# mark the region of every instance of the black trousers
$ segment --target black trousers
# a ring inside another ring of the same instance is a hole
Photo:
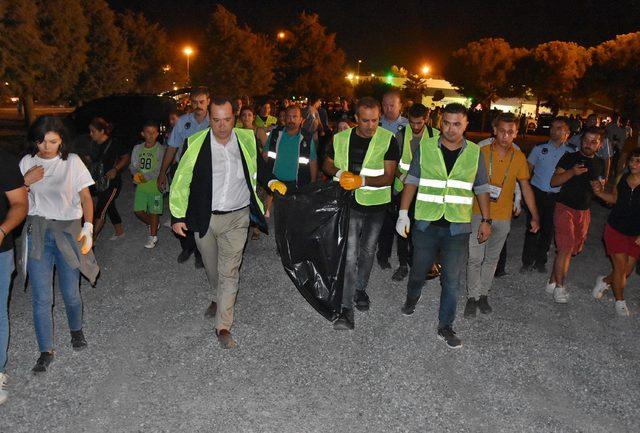
[[[405,238],[397,234],[395,229],[399,211],[400,201],[402,195],[401,193],[392,197],[392,202],[389,204],[378,240],[377,257],[380,260],[388,260],[391,256],[394,238],[397,240],[397,254],[400,266],[407,266],[411,264],[412,248],[411,236]],[[413,212],[410,210],[410,217],[413,223]],[[412,203],[411,209],[414,208]]]
[[[535,197],[536,204],[540,218],[540,229],[538,233],[530,233],[531,214],[527,208],[527,226],[525,234],[525,240],[522,255],[522,262],[524,266],[539,265],[545,265],[547,261],[547,255],[554,236],[554,215],[557,193],[548,193],[543,191],[532,185]]]
[[[499,261],[498,261],[495,273],[501,273],[506,272],[507,249],[507,246],[508,236],[507,236],[499,257]]]
[[[94,220],[104,219],[107,215],[113,225],[119,224],[123,223],[116,207],[116,200],[120,192],[120,187],[115,187],[111,186],[106,190],[96,194],[97,199],[96,208],[94,214]]]

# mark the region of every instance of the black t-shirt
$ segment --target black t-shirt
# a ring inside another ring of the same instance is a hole
[[[98,154],[95,160],[97,161],[101,161],[103,165],[105,175],[109,170],[113,169],[119,159],[124,155],[129,154],[129,149],[117,140],[110,137],[101,146],[98,151]],[[115,187],[121,187],[121,182],[120,171],[115,178],[111,181],[111,185]]]
[[[1,149],[0,150],[0,224],[6,219],[9,209],[9,202],[6,195],[6,192],[14,190],[24,185],[24,180],[19,167],[19,161],[12,155]],[[13,248],[13,234],[11,231],[4,239],[0,247],[0,252],[4,252]]]
[[[440,145],[440,149],[444,160],[446,169],[448,174],[451,172],[463,147],[455,150],[450,150],[444,146]],[[432,225],[443,227],[450,227],[450,222],[446,220],[444,216],[438,220],[431,222]]]
[[[584,210],[589,209],[593,196],[592,188],[589,181],[595,180],[604,179],[604,161],[600,158],[595,156],[591,158],[584,156],[579,150],[578,152],[566,153],[562,156],[556,167],[568,170],[580,163],[584,164],[588,169],[588,171],[578,176],[574,176],[561,186],[557,201],[571,208],[578,210]]]
[[[627,172],[620,180],[617,186],[617,201],[608,218],[607,223],[613,228],[624,235],[631,236],[640,236],[640,186],[633,189],[628,185],[627,180],[629,175]]]
[[[350,133],[349,146],[349,154],[348,158],[349,164],[348,171],[359,175],[371,138],[365,138],[358,136],[354,127]],[[399,157],[398,145],[395,137],[392,137],[388,149],[384,156],[384,161],[398,161]],[[365,206],[358,204],[355,200],[355,194],[352,196],[351,207],[362,212],[376,212],[385,209],[387,205]],[[333,141],[327,148],[326,155],[333,159],[335,158],[333,145]]]

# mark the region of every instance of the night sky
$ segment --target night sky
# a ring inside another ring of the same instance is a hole
[[[357,59],[363,59],[361,73],[386,71],[393,64],[416,70],[424,63],[429,64],[436,75],[440,72],[450,53],[470,41],[486,37],[503,37],[514,46],[530,47],[551,40],[574,41],[585,46],[595,45],[618,34],[640,31],[640,1],[549,1],[529,0],[512,2],[502,1],[461,1],[457,0],[433,1],[402,0],[396,1],[291,1],[271,2],[236,0],[219,2],[236,15],[241,23],[247,23],[253,30],[275,35],[276,31],[291,24],[302,11],[318,13],[323,24],[332,32],[337,33],[338,44],[346,51],[348,63],[354,70]],[[198,34],[205,28],[215,2],[200,0],[108,0],[115,10],[129,9],[143,13],[152,21],[160,23],[176,41],[197,43]]]

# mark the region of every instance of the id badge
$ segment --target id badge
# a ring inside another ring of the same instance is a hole
[[[502,189],[503,188],[493,185],[489,184],[489,190],[490,198],[493,202],[497,201],[501,193]]]

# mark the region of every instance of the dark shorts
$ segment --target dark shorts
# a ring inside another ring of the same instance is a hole
[[[635,243],[637,236],[630,236],[623,234],[616,230],[608,224],[605,224],[604,239],[607,255],[620,254],[625,254],[637,260],[640,256],[640,247]]]

